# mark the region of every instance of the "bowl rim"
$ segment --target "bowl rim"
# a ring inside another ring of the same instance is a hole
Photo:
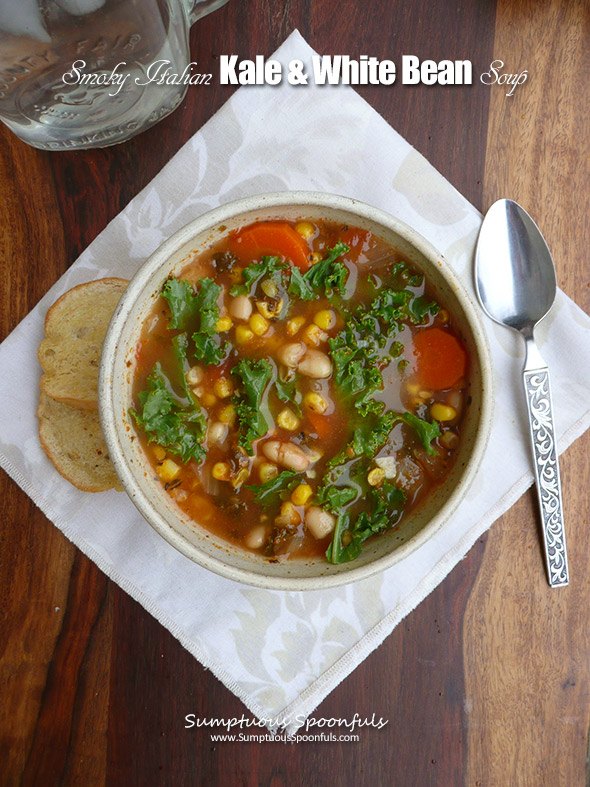
[[[144,262],[130,282],[113,315],[104,341],[99,369],[98,398],[100,421],[111,461],[126,493],[147,522],[170,544],[189,559],[223,577],[249,585],[268,589],[289,591],[326,589],[355,582],[387,569],[402,561],[428,541],[449,519],[470,487],[481,464],[490,434],[493,409],[493,375],[490,350],[480,316],[473,301],[458,276],[438,250],[413,228],[385,211],[353,198],[316,191],[282,191],[255,195],[228,202],[193,219],[164,241]],[[164,267],[172,256],[195,237],[240,214],[259,210],[295,206],[324,208],[351,212],[368,221],[380,224],[397,234],[431,262],[440,264],[443,277],[452,288],[466,317],[480,362],[482,394],[479,425],[470,454],[457,484],[441,507],[425,526],[399,547],[369,563],[334,574],[314,577],[284,577],[268,576],[227,564],[223,560],[205,553],[178,533],[144,495],[131,472],[122,447],[113,401],[114,385],[114,370],[118,353],[126,349],[119,344],[120,336],[127,319],[139,296],[159,270]]]

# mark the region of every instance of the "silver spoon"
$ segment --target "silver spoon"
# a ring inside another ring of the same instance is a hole
[[[528,412],[536,482],[541,513],[548,578],[552,588],[569,584],[569,578],[559,470],[548,368],[541,356],[534,340],[534,329],[550,310],[556,295],[556,276],[553,260],[542,234],[527,212],[514,201],[502,199],[492,205],[485,217],[479,235],[476,253],[476,288],[483,308],[493,320],[519,332],[525,340],[526,356],[523,373]]]

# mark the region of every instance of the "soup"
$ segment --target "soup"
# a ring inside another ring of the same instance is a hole
[[[232,543],[274,561],[322,556],[334,564],[356,559],[366,540],[397,526],[449,474],[461,440],[461,424],[468,397],[468,358],[452,317],[417,269],[382,239],[360,228],[327,222],[302,220],[298,222],[259,222],[228,235],[192,261],[174,278],[168,279],[145,325],[136,350],[133,417],[158,482],[189,517],[205,528]]]

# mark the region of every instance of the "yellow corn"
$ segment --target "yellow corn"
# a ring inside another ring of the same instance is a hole
[[[325,337],[325,335],[321,329],[315,324],[310,324],[304,329],[302,337],[304,342],[310,346],[318,346]]]
[[[431,399],[433,396],[433,391],[428,390],[424,389],[419,391],[419,397],[425,400]]]
[[[303,403],[310,411],[320,414],[325,413],[328,407],[328,403],[324,397],[317,393],[313,392],[308,392],[303,399]]]
[[[319,252],[314,252],[314,253],[310,255],[310,263],[313,265],[322,260],[322,254],[318,253]]]
[[[230,330],[233,324],[231,318],[226,316],[221,318],[217,320],[216,327],[218,332],[226,332]]]
[[[415,396],[419,393],[420,389],[420,386],[416,383],[406,383],[406,390],[410,396]]]
[[[281,517],[289,520],[293,524],[298,524],[301,520],[300,516],[291,502],[283,502],[281,506],[280,513]]]
[[[459,441],[459,436],[454,432],[449,430],[444,432],[440,438],[440,441],[447,449],[452,450],[456,447]]]
[[[165,482],[170,482],[176,479],[180,473],[181,467],[172,460],[170,459],[165,459],[156,469],[158,476]]]
[[[300,221],[295,226],[295,230],[306,240],[310,238],[315,234],[316,230],[312,223],[307,221]]]
[[[212,476],[217,480],[229,480],[231,475],[231,469],[229,464],[225,462],[218,462],[213,465],[212,471]]]
[[[254,335],[253,331],[249,328],[243,325],[236,326],[235,336],[236,342],[240,344],[246,343],[252,339],[253,339]]]
[[[430,411],[431,417],[440,422],[451,421],[455,419],[457,415],[457,411],[451,406],[436,402],[431,406]]]
[[[214,385],[214,394],[221,399],[227,398],[233,394],[234,390],[234,386],[232,382],[228,379],[224,377],[220,377]]]
[[[334,312],[328,309],[324,309],[316,313],[313,319],[313,321],[317,326],[323,330],[329,330],[335,325],[336,319]]]
[[[259,477],[261,482],[264,483],[278,476],[278,468],[274,463],[264,462],[260,464],[258,469]]]
[[[232,485],[235,489],[239,487],[248,479],[250,472],[248,467],[244,467],[239,470],[236,476],[232,480]]]
[[[447,310],[446,309],[442,309],[438,312],[437,316],[437,320],[443,323],[447,323],[449,319],[449,314]]]
[[[217,401],[217,397],[213,394],[209,392],[207,392],[202,395],[201,401],[204,406],[209,407],[215,405]]]
[[[265,319],[270,320],[276,318],[279,314],[282,308],[283,303],[283,299],[280,299],[272,309],[267,301],[256,301],[256,307],[258,311]]]
[[[306,484],[299,484],[293,491],[291,495],[291,502],[296,506],[303,506],[308,500],[312,494],[312,489],[310,485]]]
[[[277,422],[280,427],[286,430],[291,431],[295,431],[299,426],[299,420],[292,410],[288,408],[284,408],[277,417]]]
[[[160,462],[164,460],[166,456],[166,450],[161,446],[157,445],[152,448],[153,454],[156,460]]]
[[[221,422],[229,425],[230,427],[233,426],[236,420],[236,411],[234,405],[227,405],[220,410],[218,414],[218,418]]]
[[[267,332],[269,328],[269,324],[267,320],[260,314],[253,314],[250,318],[249,323],[250,329],[258,336],[263,336]]]
[[[295,317],[288,321],[286,328],[287,333],[291,336],[293,336],[302,328],[305,323],[305,317],[299,316],[300,317]]]
[[[385,478],[385,472],[382,468],[376,467],[370,471],[367,477],[367,481],[369,485],[375,487],[380,486]]]
[[[265,279],[261,284],[261,288],[265,295],[272,298],[275,298],[278,292],[278,286],[275,282],[270,279]]]

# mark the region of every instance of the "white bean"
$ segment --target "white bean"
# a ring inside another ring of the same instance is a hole
[[[246,547],[250,549],[258,549],[263,546],[267,538],[267,531],[265,525],[257,525],[248,532],[244,540]]]
[[[298,371],[304,375],[316,379],[324,379],[329,377],[332,372],[332,363],[328,355],[319,350],[312,349],[308,349],[299,362],[297,366]]]
[[[209,426],[207,434],[207,441],[209,444],[222,443],[226,438],[228,430],[228,425],[221,422],[212,422]]]
[[[198,385],[203,380],[204,376],[204,370],[199,366],[194,366],[186,373],[186,378],[187,382],[191,385]]]
[[[306,345],[302,342],[292,342],[294,343],[289,343],[279,348],[277,355],[279,361],[289,368],[296,368],[299,361],[306,352]]]
[[[334,529],[336,520],[334,516],[330,513],[317,506],[310,506],[307,510],[305,516],[305,524],[310,533],[318,540],[322,539],[329,535]]]
[[[309,459],[300,447],[290,442],[268,441],[263,445],[262,450],[265,456],[272,461],[285,467],[300,472],[306,471],[310,464]]]
[[[245,321],[249,319],[253,310],[252,304],[248,296],[244,295],[240,295],[232,299],[229,307],[229,311],[232,317],[236,319]]]

